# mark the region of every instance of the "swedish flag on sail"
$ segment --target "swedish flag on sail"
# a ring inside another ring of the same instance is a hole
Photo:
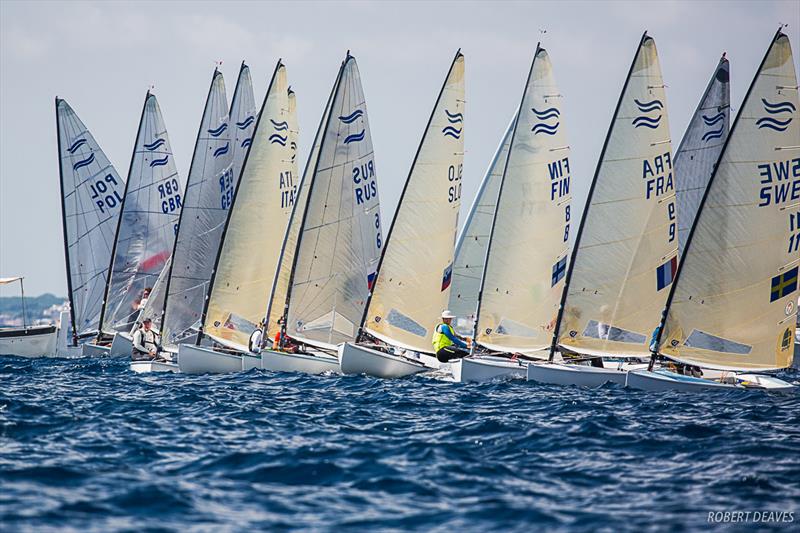
[[[798,267],[794,267],[793,269],[772,278],[771,285],[770,302],[773,302],[791,294],[797,289],[798,281]]]

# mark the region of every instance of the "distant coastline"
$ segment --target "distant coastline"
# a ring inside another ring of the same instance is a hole
[[[66,307],[68,303],[67,297],[58,296],[48,293],[38,296],[25,298],[25,313],[28,324],[53,323],[57,321],[60,311]],[[23,310],[21,297],[17,295],[0,297],[0,326],[23,326]]]

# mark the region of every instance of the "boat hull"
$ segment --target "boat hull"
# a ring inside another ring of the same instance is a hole
[[[93,343],[86,343],[82,345],[82,357],[106,357],[110,355],[111,347],[110,345],[100,345]]]
[[[540,383],[567,386],[599,387],[607,383],[614,383],[624,387],[626,380],[627,372],[615,369],[593,367],[584,365],[549,363],[532,363],[527,366],[526,376],[528,381],[535,381]]]
[[[108,355],[115,357],[125,356],[126,357],[130,357],[132,353],[132,337],[126,333],[118,332],[114,336]]]
[[[57,337],[56,326],[34,326],[26,328],[0,330],[0,354],[32,358],[47,357],[55,355],[56,349],[56,341]]]
[[[339,360],[341,372],[345,374],[363,374],[383,378],[401,378],[430,370],[421,362],[413,361],[405,357],[387,353],[354,344],[348,342],[339,346]]]
[[[265,370],[281,372],[300,372],[310,374],[321,374],[327,372],[339,372],[339,362],[338,358],[323,352],[301,353],[289,353],[266,349],[261,351],[261,368]]]
[[[735,374],[736,383],[721,383],[702,378],[697,378],[676,374],[672,372],[660,371],[653,372],[644,370],[636,370],[628,373],[626,387],[634,389],[652,391],[680,391],[689,392],[693,391],[714,390],[746,389],[750,388],[765,389],[771,391],[786,391],[794,389],[794,386],[782,380],[770,376],[754,374]]]
[[[130,370],[137,373],[164,372],[179,372],[179,367],[177,363],[161,361],[132,361],[130,365]]]
[[[241,354],[242,366],[242,371],[248,371],[254,369],[261,369],[261,358],[259,355],[247,354]]]
[[[499,378],[514,378],[519,377],[524,378],[526,375],[526,367],[518,361],[513,361],[507,358],[494,357],[488,356],[478,357],[469,357],[458,360],[451,363],[452,372],[454,380],[461,383],[474,382],[481,382]]]
[[[180,372],[189,374],[222,373],[238,372],[242,371],[243,367],[242,357],[239,355],[217,352],[209,348],[188,344],[183,344],[178,346],[178,364]]]

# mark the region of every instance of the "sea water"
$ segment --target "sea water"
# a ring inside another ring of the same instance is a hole
[[[758,528],[795,529],[800,521],[800,394],[735,391],[690,394],[639,392],[611,386],[593,390],[546,386],[520,380],[462,385],[421,376],[399,380],[259,372],[224,375],[133,374],[124,359],[30,360],[4,356],[0,360],[0,529],[7,531],[66,529],[85,531],[142,530],[220,531],[292,529],[315,530],[519,531],[542,530],[596,531],[698,529],[739,516],[731,513],[785,513],[759,516]],[[799,380],[799,373],[783,373],[784,379]]]

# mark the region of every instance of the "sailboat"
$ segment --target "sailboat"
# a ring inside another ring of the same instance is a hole
[[[376,170],[366,105],[356,60],[348,52],[340,69],[310,155],[302,185],[302,196],[296,207],[284,243],[273,290],[270,296],[265,321],[270,332],[277,325],[280,338],[273,348],[261,350],[261,367],[266,370],[317,373],[338,370],[337,344],[355,340],[371,286],[375,281],[377,265],[383,242]]]
[[[295,96],[288,86],[286,66],[279,60],[274,71],[259,115],[255,122],[248,153],[244,161],[239,184],[235,191],[213,271],[201,320],[201,332],[196,343],[180,345],[178,361],[181,372],[196,373],[242,371],[246,367],[260,367],[260,357],[247,357],[249,337],[262,319],[276,271],[286,227],[298,192],[296,151],[298,134]],[[216,348],[200,345],[205,342],[216,344]],[[236,123],[246,124],[249,118]]]
[[[674,158],[677,211],[677,227],[679,243],[679,257],[682,257],[688,235],[697,212],[701,200],[728,135],[730,127],[730,69],[729,62],[723,54],[707,86],[683,137]]]
[[[681,390],[751,388],[782,390],[793,386],[778,378],[758,373],[786,368],[792,364],[800,251],[800,123],[798,85],[789,38],[779,29],[772,41],[748,91],[701,202],[699,213],[688,236],[685,252],[673,283],[656,341],[657,351],[671,362],[659,370],[641,370],[628,373],[627,387],[650,390]],[[672,370],[685,370],[685,365],[706,369],[703,376]]]
[[[571,220],[571,184],[570,153],[564,120],[563,97],[558,89],[549,55],[545,49],[537,45],[520,103],[519,110],[499,184],[496,205],[486,248],[486,254],[478,293],[470,356],[452,363],[453,377],[458,381],[480,381],[506,375],[524,375],[523,359],[547,357],[562,290],[569,246],[569,232]]]
[[[80,356],[82,351],[80,343],[97,335],[116,229],[121,211],[125,183],[82,121],[64,98],[55,100],[65,257],[70,313],[69,324],[63,320],[59,328],[71,331],[67,344],[57,346],[58,355]]]
[[[230,107],[230,116],[231,138],[233,153],[232,165],[233,175],[238,183],[246,157],[252,144],[258,110],[256,105],[249,66],[243,61],[241,65]],[[229,209],[232,204],[234,191],[228,183],[224,183],[225,187],[222,191],[225,195],[224,208]]]
[[[356,342],[346,342],[339,346],[340,370],[346,374],[366,374],[384,378],[401,377],[425,371],[431,365],[438,367],[432,348],[431,337],[443,310],[448,303],[453,271],[454,247],[460,205],[464,150],[464,57],[459,50],[455,56],[425,129],[390,228],[383,245],[375,281],[372,285],[361,319]],[[420,354],[433,355],[426,364],[419,359]]]
[[[560,384],[601,384],[607,381],[624,382],[625,373],[617,370],[622,363],[613,363],[612,368],[604,368],[603,357],[613,356],[632,364],[643,364],[649,356],[649,336],[658,323],[677,264],[678,239],[673,164],[665,91],[655,41],[644,32],[624,85],[598,162],[574,245],[550,348],[549,364],[529,364],[527,371],[527,379]],[[579,360],[592,360],[594,366],[556,363],[557,352]]]
[[[0,277],[0,286],[19,282],[23,322],[22,327],[0,327],[0,355],[8,355],[33,358],[50,356],[55,353],[58,334],[56,324],[42,325],[29,325],[25,304],[23,277],[16,276],[14,277]],[[62,312],[62,322],[66,317]],[[61,328],[66,329],[66,323]]]
[[[145,306],[155,283],[171,254],[183,199],[183,194],[162,114],[155,95],[148,91],[145,99],[132,157],[113,249],[109,276],[106,286],[100,317],[100,331],[94,345],[84,345],[84,355],[88,350],[115,355],[130,355],[131,344],[128,334],[140,312]],[[113,342],[109,348],[106,344],[113,334]]]
[[[458,334],[469,335],[473,332],[477,299],[483,272],[486,250],[494,216],[499,188],[505,165],[516,120],[520,110],[516,110],[493,156],[468,213],[464,226],[459,235],[456,244],[449,303],[448,307],[457,317],[453,327]]]

